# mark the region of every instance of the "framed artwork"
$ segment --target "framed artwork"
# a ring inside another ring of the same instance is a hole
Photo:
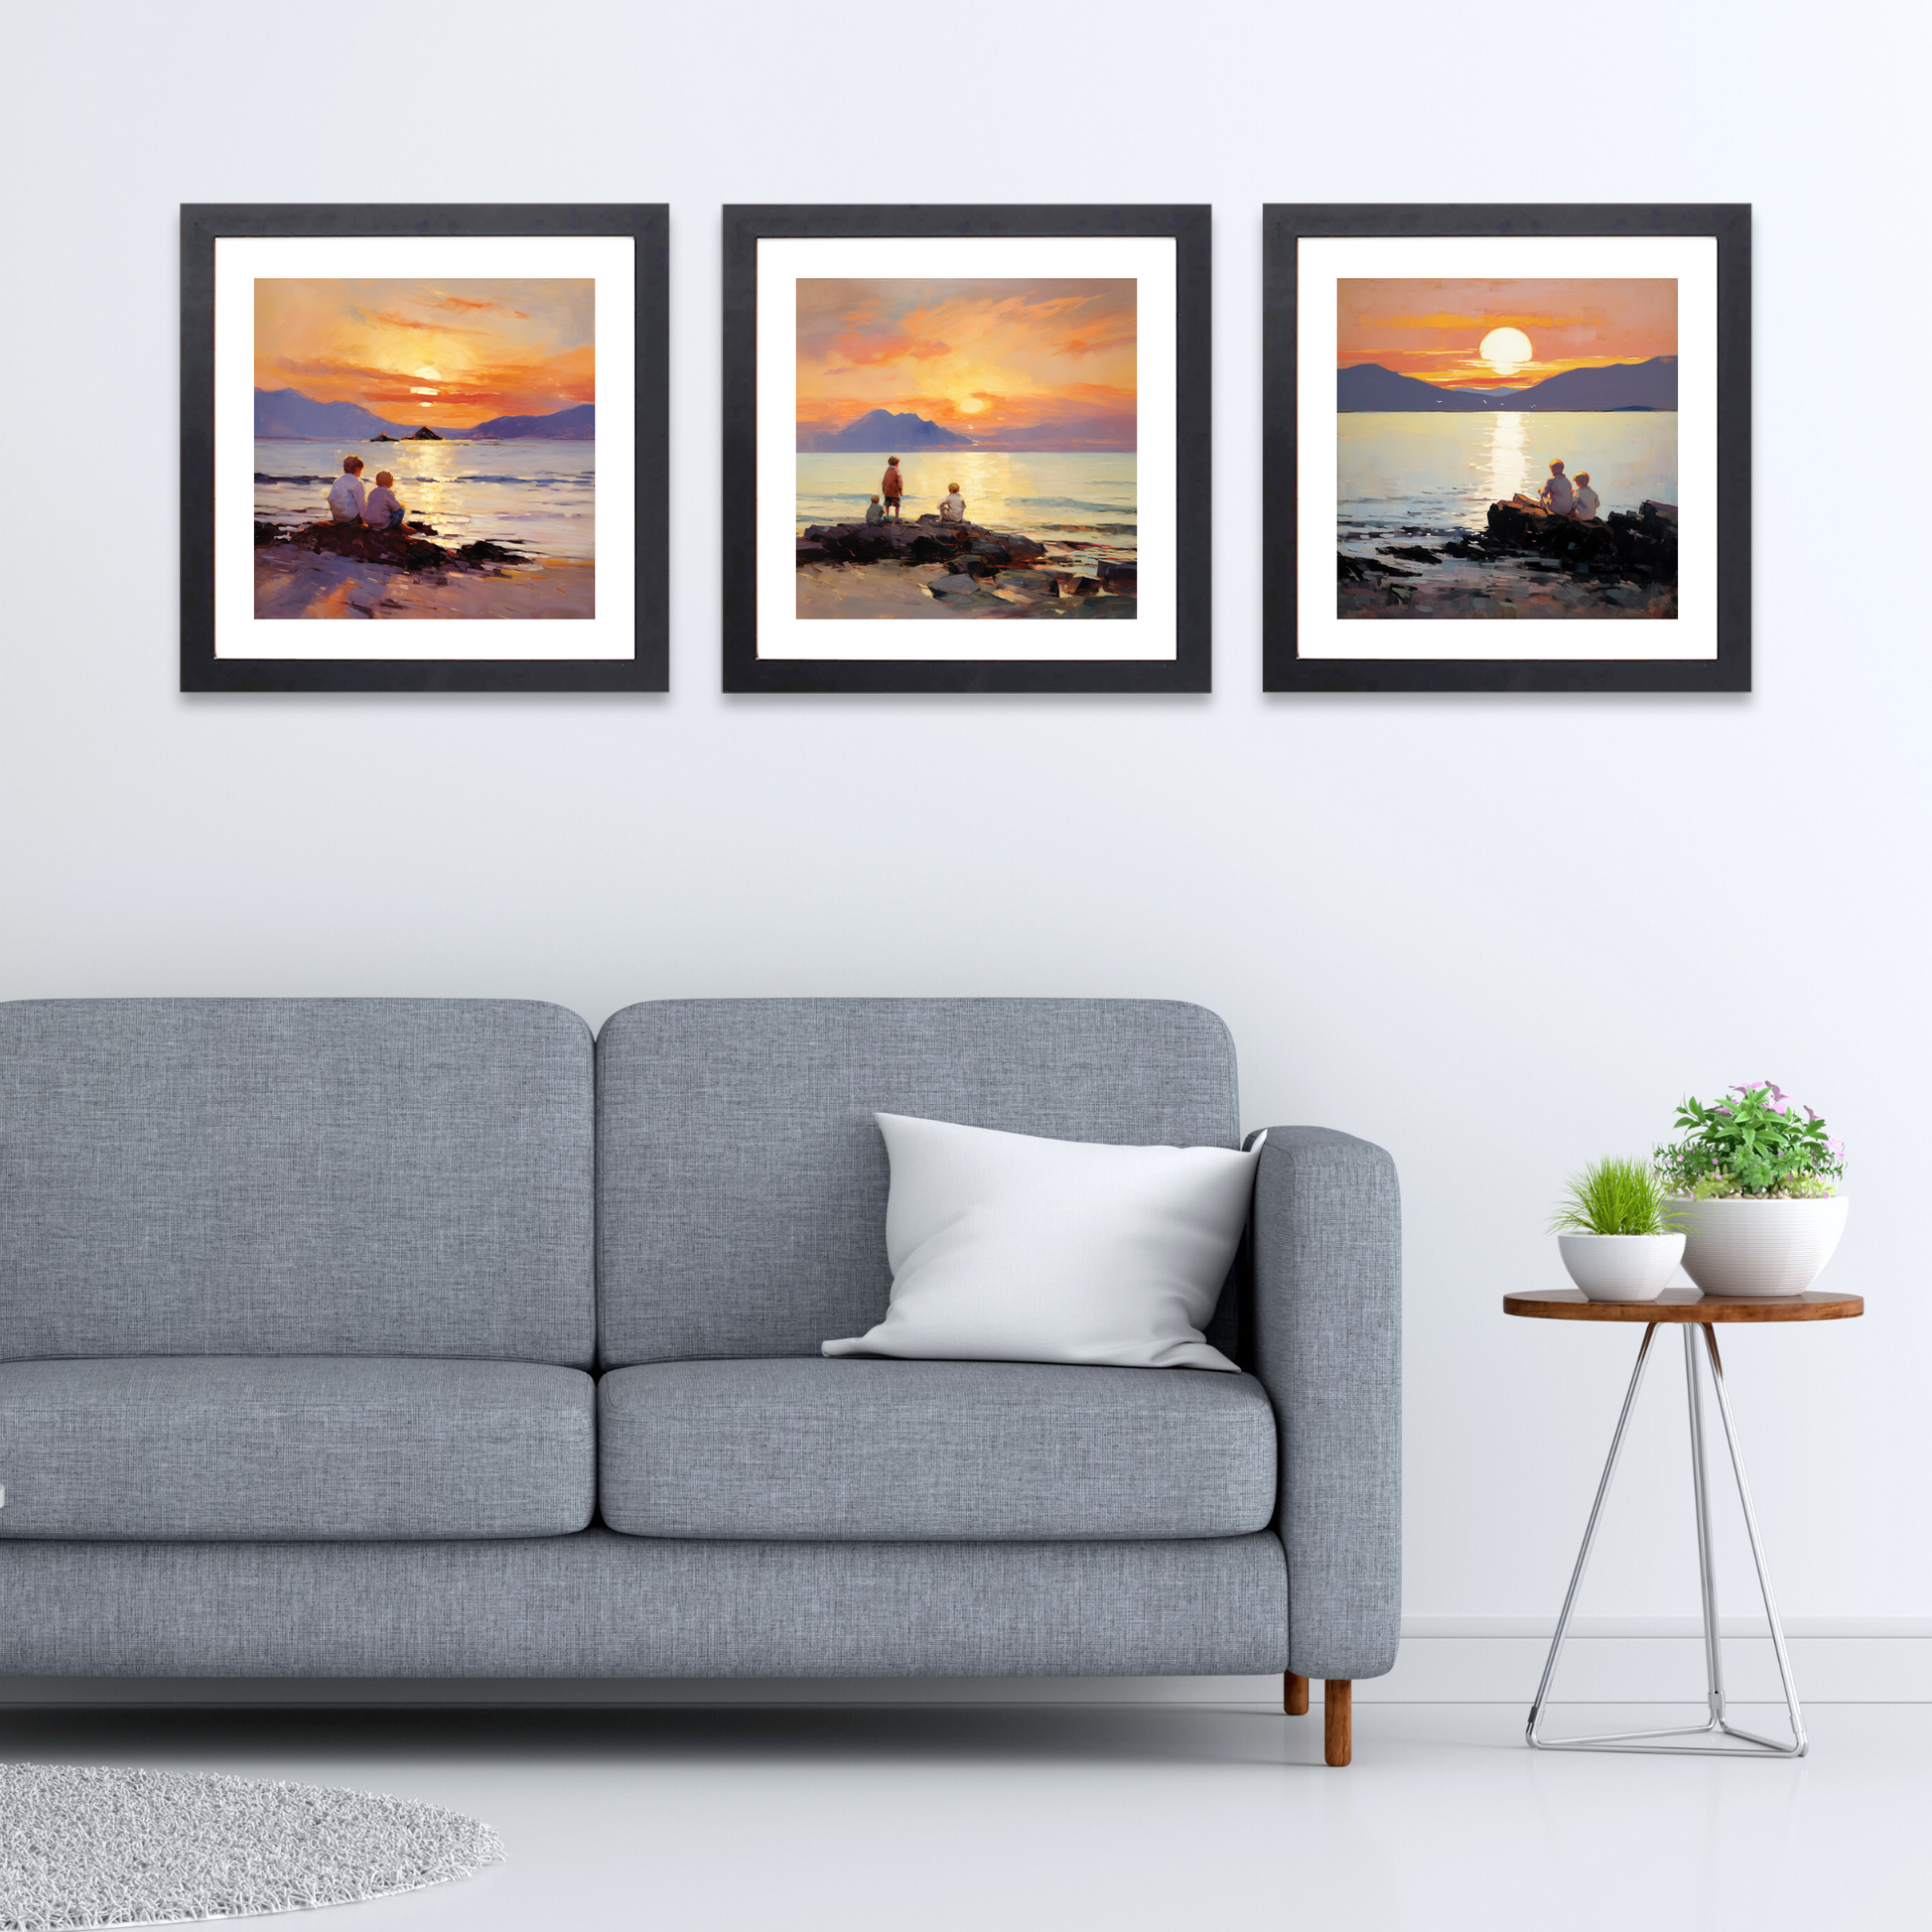
[[[1210,687],[1209,531],[1209,210],[1206,207],[728,207],[724,227],[724,689],[735,692],[1204,691]]]
[[[186,691],[663,690],[667,687],[667,209],[661,206],[189,206],[182,208],[182,689]]]
[[[1744,691],[1750,688],[1750,210],[1748,207],[1270,207],[1265,209],[1265,688],[1272,690],[1507,690]]]

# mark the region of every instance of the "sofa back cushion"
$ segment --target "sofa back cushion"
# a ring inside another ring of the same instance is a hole
[[[532,1002],[404,1000],[76,1000],[0,1004],[0,1355],[11,1359],[213,1354],[407,1355],[510,1359],[588,1367],[594,1350],[591,1036],[583,1021],[562,1008]]]
[[[1236,1146],[1239,1126],[1233,1046],[1223,1022],[1202,1008],[1169,1001],[990,1000],[758,1000],[651,1002],[613,1015],[597,1039],[599,1360],[607,1367],[680,1359],[816,1355],[823,1339],[863,1332],[886,1314],[892,1279],[884,1234],[890,1169],[875,1110],[1052,1138],[1114,1143]]]

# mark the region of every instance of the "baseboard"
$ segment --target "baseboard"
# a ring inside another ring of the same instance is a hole
[[[1173,1708],[1280,1712],[1279,1676],[1077,1679],[519,1680],[0,1678],[0,1709],[183,1707],[377,1708],[1089,1707]],[[1554,1627],[1548,1618],[1417,1618],[1411,1620],[1392,1673],[1355,1683],[1355,1703],[1531,1703]],[[1805,1703],[1932,1703],[1932,1619],[1793,1619],[1787,1641],[1798,1691]],[[1686,1618],[1579,1619],[1552,1695],[1556,1703],[1699,1703],[1704,1697],[1704,1655],[1695,1620]],[[1727,1693],[1740,1703],[1776,1703],[1780,1696],[1772,1648],[1759,1623],[1725,1620],[1725,1667]]]
[[[1415,1619],[1408,1623],[1394,1671],[1355,1686],[1355,1702],[1530,1702],[1536,1693],[1555,1624],[1552,1618]],[[1932,1619],[1807,1619],[1787,1624],[1787,1649],[1800,1699],[1807,1703],[1932,1703]],[[1705,1649],[1694,1617],[1578,1619],[1550,1695],[1556,1702],[1701,1702],[1705,1693]],[[1773,1649],[1761,1619],[1723,1618],[1725,1688],[1737,1702],[1779,1702],[1781,1694]]]

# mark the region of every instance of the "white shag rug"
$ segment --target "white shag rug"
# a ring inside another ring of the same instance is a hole
[[[359,1792],[211,1774],[188,1775],[135,1769],[0,1764],[0,1932],[72,1932],[79,1928],[153,1925],[319,1907],[383,1896],[462,1878],[507,1856],[488,1826],[439,1807]]]

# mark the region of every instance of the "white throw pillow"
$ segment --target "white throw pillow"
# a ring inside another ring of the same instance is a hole
[[[886,1239],[894,1277],[889,1314],[863,1336],[823,1342],[827,1357],[862,1353],[922,1359],[977,1359],[1237,1370],[1202,1334],[1234,1256],[1249,1210],[1260,1144],[1248,1152],[1203,1147],[1122,1146],[1066,1142],[882,1113],[876,1115],[892,1164]]]

